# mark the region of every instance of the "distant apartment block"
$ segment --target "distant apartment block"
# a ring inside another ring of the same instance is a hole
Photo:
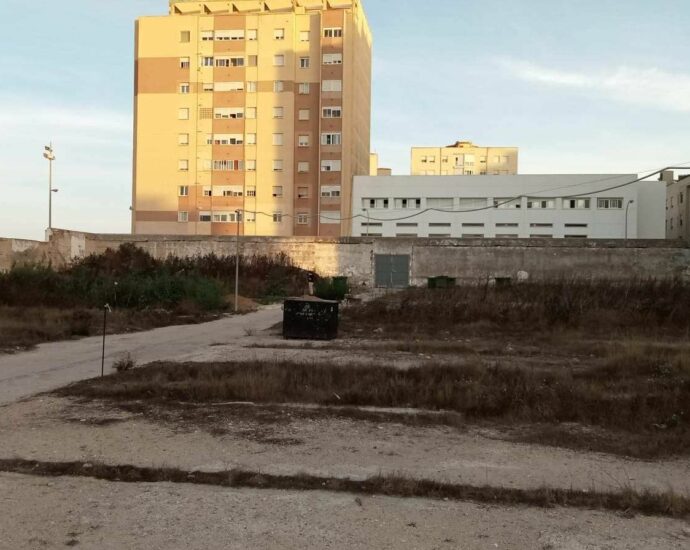
[[[411,174],[421,176],[441,175],[445,176],[458,175],[516,175],[518,171],[518,147],[484,147],[478,146],[469,141],[459,141],[454,144],[446,147],[413,147],[411,151]]]
[[[369,176],[388,176],[392,175],[392,169],[388,168],[384,168],[379,166],[379,155],[375,153],[371,153],[370,158],[370,169]]]
[[[354,183],[353,236],[457,238],[542,238],[621,239],[665,239],[663,215],[666,189],[663,183],[646,181],[625,185],[636,180],[637,175],[542,175],[486,176],[482,178],[471,176],[455,176],[444,178],[428,176],[356,177]],[[599,190],[621,186],[608,192]]]
[[[688,222],[690,214],[689,202],[690,182],[690,174],[682,175],[675,179],[675,173],[671,170],[667,170],[661,174],[660,179],[666,186],[665,228],[666,232],[666,238],[675,240],[680,239],[690,242],[690,230]]]
[[[132,220],[134,234],[224,235],[237,233],[272,236],[336,236],[349,234],[353,176],[369,174],[371,89],[371,35],[361,0],[252,0],[208,1],[172,0],[168,16],[142,17],[136,22],[135,133]]]

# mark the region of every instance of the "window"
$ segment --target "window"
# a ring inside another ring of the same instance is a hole
[[[251,160],[246,160],[246,171],[256,171],[256,160],[254,159],[249,159]],[[247,196],[252,196],[248,194]]]
[[[252,67],[256,67],[258,64],[258,56],[256,55],[249,55],[247,59],[247,66]]]
[[[300,225],[308,225],[309,223],[309,214],[305,213],[298,213],[297,216],[297,224]]]
[[[301,42],[309,42],[310,40],[310,32],[308,31],[300,31],[299,35],[300,41]]]
[[[321,160],[321,172],[341,172],[341,164],[342,166],[341,160]]]
[[[215,67],[241,67],[245,66],[245,61],[244,57],[221,57],[215,59]]]
[[[244,171],[244,160],[213,160],[213,171]]]
[[[184,197],[188,196],[189,194],[189,187],[187,186],[179,186],[178,193],[179,196]]]
[[[256,197],[256,188],[252,186],[248,187],[247,186],[246,196],[249,197]]]
[[[277,160],[273,160],[273,171],[282,171],[283,169],[283,160],[279,159],[275,159]]]
[[[397,222],[396,227],[401,228],[417,228],[419,224],[415,223],[398,223]]]
[[[495,238],[511,239],[514,238],[518,238],[518,234],[497,234],[496,233]]]
[[[310,120],[310,113],[309,109],[300,109],[298,113],[298,119],[301,121],[306,121]]]
[[[284,116],[284,109],[281,105],[280,107],[274,107],[273,110],[273,118],[283,118]]]
[[[533,198],[529,198],[527,202],[527,209],[555,209],[555,199],[547,199]]]
[[[324,107],[322,110],[323,118],[341,118],[342,114],[342,107],[338,106],[334,106],[330,107]]]
[[[256,145],[257,141],[257,134],[255,133],[250,133],[246,134],[246,144],[251,145]]]
[[[179,213],[178,211],[178,222],[185,223],[183,222],[188,222],[188,212],[184,211],[180,211]]]
[[[484,238],[484,234],[475,234],[463,233],[462,235],[461,233],[461,238]]]
[[[180,42],[183,43],[189,43],[191,39],[191,32],[189,31],[180,31]]]
[[[283,28],[276,28],[275,30],[274,28],[274,32],[273,36],[275,40],[284,40],[285,38],[285,29]]]
[[[183,133],[179,134],[178,135],[178,144],[181,145],[189,145],[189,134]]]
[[[246,32],[246,39],[249,41],[256,41],[258,38],[258,33],[257,29],[248,29]]]
[[[341,189],[340,185],[325,185],[321,187],[321,198],[337,198],[341,196]]]
[[[204,186],[202,189],[202,196],[205,197],[212,197],[213,193],[212,192],[212,187],[210,186]]]
[[[214,65],[214,58],[211,56],[206,56],[202,57],[202,66],[205,67],[213,67]]]
[[[623,198],[597,198],[597,209],[623,209]]]
[[[243,29],[236,29],[232,30],[217,30],[215,33],[215,39],[218,41],[235,41],[244,40],[245,36],[245,33]]]
[[[450,238],[451,236],[451,234],[447,233],[430,233],[429,236],[429,238]]]
[[[310,144],[310,140],[309,135],[299,135],[298,138],[298,146],[301,147],[308,147]]]
[[[553,238],[553,235],[551,234],[530,234],[530,238]]]
[[[581,198],[579,199],[563,199],[563,209],[590,209],[590,198]]]
[[[200,36],[202,41],[213,41],[214,39],[214,31],[210,30],[211,31],[201,31],[201,32]]]
[[[587,237],[587,235],[583,234],[566,234],[565,233],[564,238],[573,238],[586,239]]]
[[[282,55],[275,55],[273,59],[273,65],[276,66],[285,66],[285,55],[280,54]]]
[[[180,57],[179,62],[179,67],[182,69],[188,69],[190,66],[190,58],[188,57]]]
[[[199,215],[199,222],[210,222],[212,221],[212,217],[210,212],[200,212]]]
[[[389,209],[389,199],[379,198],[366,198],[362,200],[363,207],[364,210],[373,209]]]
[[[281,146],[283,145],[283,141],[284,135],[283,133],[274,133],[272,136],[272,142],[274,146]]]
[[[212,215],[213,222],[218,223],[236,223],[242,221],[242,213],[232,212],[214,212]]]
[[[342,138],[341,133],[337,132],[332,133],[322,133],[321,140],[321,144],[325,146],[337,146],[342,144]]]
[[[256,119],[257,115],[257,111],[256,107],[247,107],[246,110],[246,118],[251,119]]]
[[[203,83],[202,86],[202,90],[205,92],[213,92],[214,90],[214,84],[212,83]]]
[[[426,204],[427,208],[431,208],[448,210],[453,209],[454,203],[454,198],[428,198]]]
[[[450,228],[452,224],[448,223],[429,223],[429,227],[432,228]]]
[[[417,198],[395,198],[395,209],[421,209],[421,199]]]
[[[231,186],[220,189],[220,196],[225,197],[235,198],[243,196],[243,191],[241,186]]]
[[[308,57],[300,57],[300,65],[299,65],[301,69],[308,69],[310,66],[310,58]]]
[[[178,110],[178,119],[181,120],[189,120],[189,109],[187,108],[181,108],[179,109]]]
[[[282,223],[282,212],[274,212],[273,215],[273,222],[276,223]]]
[[[183,171],[188,171],[189,169],[189,161],[187,160],[178,160],[178,170]]]
[[[310,93],[310,83],[300,83],[299,86],[299,94],[304,95],[306,95]]]
[[[274,81],[274,85],[273,89],[274,93],[280,93],[284,91],[284,81],[280,80],[276,81]]]
[[[272,191],[272,196],[275,198],[283,197],[283,187],[281,186],[273,186]]]
[[[342,92],[342,80],[324,80],[322,83],[322,92]]]
[[[227,108],[218,108],[214,109],[214,119],[240,119],[244,118],[244,109],[240,107],[229,107]]]
[[[567,228],[587,228],[588,226],[588,224],[575,223],[566,223],[565,226]]]
[[[554,224],[550,223],[531,223],[530,226],[532,228],[552,228]]]
[[[329,53],[323,55],[323,64],[326,65],[342,64],[343,58],[341,53]]]
[[[462,223],[462,227],[465,228],[484,228],[486,224],[482,223]]]
[[[335,27],[337,28],[324,28],[324,37],[327,38],[340,38],[343,36],[342,29],[343,28],[339,28]]]
[[[248,81],[246,84],[246,91],[250,93],[256,93],[257,91],[257,82],[255,81]]]
[[[221,82],[215,83],[215,91],[223,92],[227,92],[244,91],[244,82],[238,81],[232,81],[228,82]]]
[[[304,199],[309,198],[309,188],[307,187],[298,187],[297,190],[297,198],[300,199]]]
[[[521,199],[499,198],[494,198],[494,208],[503,209],[521,209]]]
[[[213,117],[213,109],[211,108],[200,108],[199,111],[199,118],[202,119],[212,119]]]
[[[216,145],[240,145],[244,143],[244,138],[243,134],[217,134],[211,137],[211,144]]]
[[[298,172],[301,173],[308,173],[309,171],[310,166],[309,162],[303,161],[302,162],[298,162]]]

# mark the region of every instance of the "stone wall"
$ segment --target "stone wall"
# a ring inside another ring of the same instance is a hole
[[[519,272],[524,272],[534,279],[568,276],[623,279],[633,277],[671,278],[676,277],[690,278],[690,251],[684,244],[674,241],[605,241],[549,239],[500,240],[496,239],[409,239],[345,238],[338,239],[255,237],[247,236],[240,239],[241,254],[245,256],[285,253],[299,266],[326,276],[344,275],[349,277],[355,286],[374,286],[374,257],[379,254],[410,255],[411,284],[425,285],[428,277],[445,276],[474,281],[497,277],[517,277]],[[14,260],[30,258],[50,260],[55,265],[64,265],[76,258],[114,248],[124,243],[133,243],[159,258],[174,256],[186,257],[211,253],[222,255],[235,255],[236,241],[234,237],[147,236],[92,234],[55,229],[48,243],[0,239],[0,269],[8,269]]]

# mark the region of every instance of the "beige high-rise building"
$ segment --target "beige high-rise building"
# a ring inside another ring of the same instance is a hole
[[[260,0],[206,1],[172,0],[169,15],[140,18],[136,24],[135,126],[132,222],[134,234],[236,234],[279,236],[349,235],[353,176],[369,174],[371,90],[371,36],[361,0]]]
[[[518,147],[484,147],[478,146],[469,141],[459,141],[454,144],[446,147],[413,147],[411,151],[411,175],[516,175],[518,171]]]

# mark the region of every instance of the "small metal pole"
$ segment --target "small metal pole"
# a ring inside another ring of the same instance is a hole
[[[240,219],[241,211],[236,209],[237,233],[236,239],[235,274],[235,303],[234,305],[235,313],[239,313],[239,277],[240,235]]]
[[[104,310],[103,323],[102,351],[101,377],[104,377],[105,349],[106,338],[107,320],[107,313],[110,308],[109,304],[105,304],[103,310]]]
[[[628,234],[628,218],[629,208],[631,204],[634,204],[634,200],[630,199],[627,203],[625,213],[625,238],[626,244],[627,246]]]

